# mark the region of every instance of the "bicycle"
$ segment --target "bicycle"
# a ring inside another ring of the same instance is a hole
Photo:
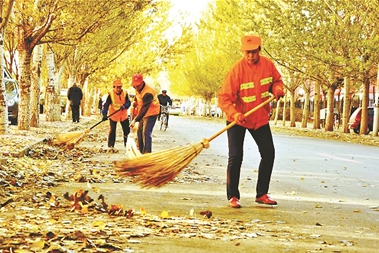
[[[161,120],[160,130],[166,131],[166,130],[168,126],[168,120],[169,106],[161,106],[161,113],[160,118],[161,116],[160,120]]]

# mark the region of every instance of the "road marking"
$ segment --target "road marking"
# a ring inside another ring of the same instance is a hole
[[[357,164],[361,164],[364,162],[354,161],[356,160],[347,159],[339,157],[326,154],[320,153],[316,153],[316,154],[327,157],[338,160],[350,162]]]

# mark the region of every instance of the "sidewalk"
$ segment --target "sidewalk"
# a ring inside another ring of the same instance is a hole
[[[54,137],[54,135],[65,132],[85,130],[91,122],[95,122],[95,119],[97,119],[96,115],[88,117],[81,116],[81,123],[73,123],[70,119],[66,120],[62,119],[61,121],[49,122],[45,121],[45,115],[40,115],[40,123],[38,128],[31,127],[29,131],[23,130],[18,130],[16,125],[8,125],[9,133],[7,134],[0,135],[1,148],[0,149],[0,164],[6,163],[7,158],[12,157],[20,158],[26,154],[30,148],[44,141]]]

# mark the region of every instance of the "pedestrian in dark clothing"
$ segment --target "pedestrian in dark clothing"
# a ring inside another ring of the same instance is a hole
[[[158,120],[159,121],[161,117],[162,107],[163,106],[172,106],[172,101],[170,97],[170,96],[167,95],[167,90],[162,90],[162,93],[158,95],[158,99],[161,106],[159,115]],[[167,115],[167,125],[168,127],[169,114],[168,112]]]
[[[80,109],[79,111],[81,101],[83,97],[83,95],[82,91],[80,87],[79,88],[75,82],[69,89],[67,95],[69,102],[70,100],[70,105],[72,112],[72,121],[78,123],[79,123],[80,113]]]
[[[113,83],[113,87],[112,91],[110,91],[103,108],[102,113],[104,122],[108,119],[107,115],[109,109],[110,118],[109,116],[110,124],[110,129],[108,137],[108,148],[114,148],[115,143],[116,139],[116,131],[117,121],[121,124],[124,136],[123,135],[124,141],[124,146],[126,148],[127,138],[130,132],[129,121],[129,114],[128,110],[131,104],[129,96],[126,90],[122,90],[122,83],[120,79],[116,79]]]
[[[100,112],[101,115],[103,107],[103,102],[102,97],[103,96],[99,95],[98,108]]]

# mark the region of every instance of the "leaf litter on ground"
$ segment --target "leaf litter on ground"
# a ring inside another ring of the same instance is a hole
[[[70,150],[50,145],[47,140],[69,126],[67,122],[56,122],[52,125],[46,122],[39,128],[33,128],[29,131],[19,131],[14,128],[10,128],[12,139],[7,135],[0,135],[2,143],[1,153],[8,161],[0,165],[0,184],[4,190],[0,193],[0,211],[3,215],[0,219],[0,237],[2,242],[0,249],[4,252],[17,249],[52,252],[66,252],[70,250],[86,249],[86,251],[103,252],[118,250],[131,251],[129,244],[144,242],[132,238],[144,238],[153,235],[191,238],[195,237],[213,240],[235,240],[262,237],[278,237],[286,240],[315,239],[310,235],[302,235],[286,233],[285,222],[281,222],[253,220],[245,222],[219,218],[210,210],[197,211],[199,219],[192,208],[189,218],[186,214],[177,217],[169,215],[169,211],[164,210],[159,214],[149,214],[142,206],[139,211],[114,203],[107,203],[106,196],[91,186],[92,183],[118,182],[124,183],[132,181],[114,174],[112,162],[100,164],[90,161],[89,158],[97,154],[111,152],[105,149],[75,148]],[[378,140],[365,136],[337,133],[331,133],[318,130],[295,129],[272,126],[273,132],[317,138],[336,139],[370,145],[378,145]],[[175,183],[197,183],[203,181],[220,184],[217,179],[199,173],[196,165],[187,167],[175,181]],[[51,189],[65,182],[77,182],[86,183],[89,190],[79,189],[75,192],[57,196]],[[25,156],[19,159],[11,154],[25,148],[29,149]],[[95,131],[84,138],[98,138],[99,132]],[[28,147],[38,140],[46,140],[35,146]],[[352,246],[353,242],[342,241],[344,245]],[[87,125],[94,123],[89,121]]]

